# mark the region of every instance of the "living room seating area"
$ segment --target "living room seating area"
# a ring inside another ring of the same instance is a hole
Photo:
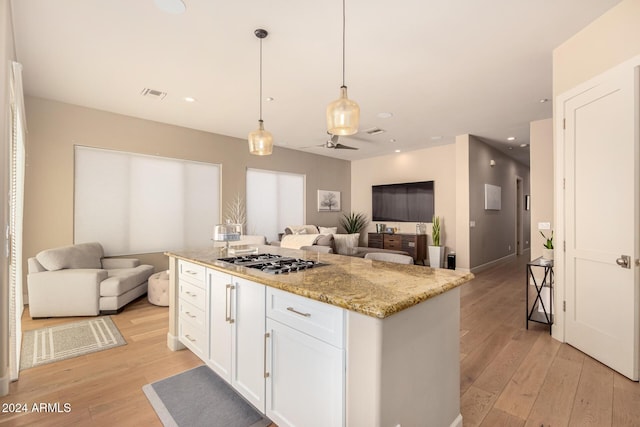
[[[45,317],[92,316],[115,313],[121,309],[128,303],[147,292],[148,278],[155,272],[152,265],[141,264],[137,258],[105,258],[102,244],[93,242],[50,249],[39,252],[35,257],[28,259],[28,274],[27,278],[29,297],[30,314],[32,318]]]

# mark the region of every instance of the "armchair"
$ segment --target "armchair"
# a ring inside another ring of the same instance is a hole
[[[154,271],[154,267],[150,265],[141,265],[137,259],[104,258],[103,247],[98,243],[85,243],[42,251],[32,258],[28,258],[28,273],[27,280],[29,296],[29,310],[32,318],[42,317],[89,316],[114,313],[118,311],[128,303],[147,292],[148,279]]]

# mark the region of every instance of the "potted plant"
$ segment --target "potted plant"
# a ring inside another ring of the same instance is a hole
[[[546,242],[542,245],[544,246],[542,254],[542,258],[546,260],[553,260],[554,258],[553,235],[553,229],[549,238],[546,237],[542,231],[540,231],[540,233],[545,240]]]
[[[428,249],[429,251],[429,260],[431,268],[441,268],[443,264],[444,260],[444,249],[441,245],[441,225],[439,217],[434,215],[432,221],[432,237],[433,245],[429,245]]]
[[[345,214],[340,218],[339,222],[341,226],[345,229],[346,233],[351,234],[359,233],[361,229],[362,229],[367,225],[368,221],[366,215],[363,213],[357,213],[351,212],[349,215]]]

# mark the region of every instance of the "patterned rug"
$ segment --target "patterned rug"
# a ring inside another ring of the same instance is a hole
[[[20,370],[21,370],[112,348],[125,345],[126,342],[109,316],[105,316],[54,326],[27,331],[23,333]]]

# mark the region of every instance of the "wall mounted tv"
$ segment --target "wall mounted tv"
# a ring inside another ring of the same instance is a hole
[[[381,185],[376,185],[372,186],[372,221],[378,221],[403,222],[431,222],[434,214],[434,181],[417,182]]]

